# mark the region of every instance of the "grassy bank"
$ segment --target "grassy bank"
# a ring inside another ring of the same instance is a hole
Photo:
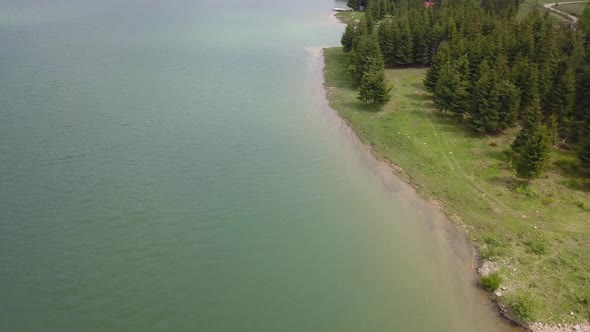
[[[522,320],[561,323],[571,323],[590,319],[590,183],[575,172],[576,158],[571,152],[552,150],[550,169],[546,176],[534,182],[534,190],[526,190],[515,177],[511,167],[509,147],[517,131],[511,131],[499,137],[481,136],[435,110],[430,96],[421,84],[427,69],[386,70],[387,79],[394,88],[394,99],[381,111],[376,111],[360,103],[345,77],[345,57],[340,48],[325,49],[326,83],[330,104],[349,124],[361,139],[372,146],[376,156],[400,166],[404,177],[413,183],[424,197],[441,201],[447,213],[453,221],[464,225],[468,235],[480,249],[482,254],[500,274],[503,279],[501,301],[519,309]]]

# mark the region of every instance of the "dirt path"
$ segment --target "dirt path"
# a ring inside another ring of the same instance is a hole
[[[579,18],[575,16],[565,12],[559,10],[555,8],[554,7],[558,5],[568,4],[577,3],[586,3],[589,1],[585,0],[583,1],[572,1],[564,2],[548,3],[543,5],[544,7],[545,8],[549,10],[557,13],[563,16],[567,17],[574,23],[576,23],[579,19]]]

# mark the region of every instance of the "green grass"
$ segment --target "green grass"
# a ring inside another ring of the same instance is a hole
[[[451,220],[464,225],[470,238],[488,259],[495,260],[503,272],[503,285],[508,288],[504,293],[519,306],[525,296],[535,299],[534,317],[546,322],[575,322],[590,318],[590,194],[590,181],[577,173],[577,160],[571,152],[552,150],[550,169],[541,179],[533,181],[532,188],[523,190],[511,167],[510,145],[516,133],[515,129],[498,136],[482,136],[473,132],[464,123],[459,123],[435,110],[430,94],[426,92],[422,82],[427,69],[386,70],[387,79],[394,88],[394,99],[380,111],[375,111],[365,106],[356,99],[357,92],[352,89],[345,77],[344,69],[345,57],[340,48],[325,49],[326,81],[330,104],[350,125],[362,141],[370,145],[377,157],[394,163],[404,169],[400,175],[414,184],[424,198],[441,200]]]
[[[336,16],[341,22],[345,24],[352,23],[356,22],[364,18],[364,12],[354,11],[356,12],[338,12],[337,11]]]
[[[496,271],[484,276],[480,277],[478,282],[480,286],[489,291],[493,291],[497,290],[500,286],[503,280],[498,271]]]
[[[579,17],[580,17],[588,4],[587,2],[585,3],[575,3],[559,5],[554,7],[556,9],[570,14]]]

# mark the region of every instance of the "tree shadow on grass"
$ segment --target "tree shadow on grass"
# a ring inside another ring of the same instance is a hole
[[[447,132],[453,133],[453,134],[468,138],[483,138],[484,136],[480,133],[474,130],[468,124],[464,119],[458,118],[450,114],[446,114],[442,112],[438,111],[429,111],[427,115],[433,123],[437,129],[441,129]]]
[[[412,100],[422,102],[428,102],[432,99],[430,95],[421,93],[410,93],[403,96],[405,97]]]
[[[512,191],[514,191],[517,187],[522,185],[523,181],[519,179],[514,176],[503,175],[500,175],[492,177],[487,181],[492,184],[510,189]]]
[[[350,109],[357,110],[361,112],[368,113],[376,113],[380,112],[384,108],[375,105],[367,104],[357,100],[353,101],[348,101],[343,103],[342,105],[347,108]]]
[[[513,158],[513,155],[511,151],[506,149],[502,150],[500,149],[496,149],[498,150],[494,150],[488,151],[484,154],[489,157],[508,164],[509,165]]]
[[[431,94],[426,92],[426,88],[422,82],[418,82],[416,83],[412,83],[408,85],[414,88],[418,89],[422,91],[427,95],[430,96],[430,95]]]
[[[560,175],[564,178],[561,182],[564,185],[572,189],[586,192],[590,191],[590,173],[581,167],[577,159],[572,157],[571,152],[567,151],[557,151],[560,158],[553,162],[551,166],[555,168]]]
[[[561,184],[573,190],[574,190],[587,193],[590,192],[590,179],[578,178],[577,179],[571,178],[568,178],[561,180],[560,183]]]

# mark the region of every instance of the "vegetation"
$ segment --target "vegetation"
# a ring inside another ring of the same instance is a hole
[[[590,284],[590,125],[590,8],[585,9],[576,30],[569,25],[556,25],[549,13],[534,9],[524,17],[518,18],[518,1],[498,0],[441,2],[431,8],[416,0],[365,0],[359,6],[366,7],[364,20],[349,22],[342,40],[345,52],[335,49],[326,50],[327,72],[327,87],[331,89],[330,102],[365,142],[369,142],[378,156],[397,164],[409,173],[403,173],[424,195],[441,200],[452,219],[464,225],[486,259],[493,260],[506,271],[507,296],[501,299],[519,320],[529,321],[541,318],[545,321],[572,322],[590,318],[586,297]],[[499,275],[493,274],[479,282],[490,290],[500,285]],[[390,102],[389,84],[395,84],[395,98]]]
[[[352,11],[354,12],[337,12],[336,15],[339,21],[345,24],[352,23],[358,23],[360,20],[364,19],[365,14],[366,13],[357,11]]]
[[[538,319],[541,303],[530,294],[528,293],[520,293],[514,295],[508,296],[505,300],[505,302],[513,316],[520,321],[526,322],[530,322],[534,321]]]
[[[433,96],[434,103],[441,112],[455,116],[457,122],[463,121],[482,134],[497,135],[517,126],[520,118],[524,128],[518,138],[514,167],[517,175],[528,182],[543,175],[550,145],[557,144],[568,147],[575,146],[579,153],[580,161],[585,164],[589,147],[584,136],[585,119],[590,116],[590,83],[583,78],[590,78],[590,14],[582,17],[579,31],[568,27],[555,27],[547,12],[543,15],[538,11],[533,11],[522,20],[516,19],[517,3],[511,0],[474,2],[467,0],[455,2],[437,9],[425,9],[421,1],[409,0],[366,0],[361,5],[367,8],[364,21],[348,24],[342,39],[344,51],[348,53],[348,74],[354,86],[359,87],[370,63],[374,64],[359,96],[362,101],[382,106],[390,97],[382,80],[378,65],[390,68],[432,64],[424,83]],[[532,108],[539,112],[540,124],[524,125]],[[376,25],[374,18],[381,19]]]
[[[522,19],[527,16],[531,12],[536,10],[538,11],[547,12],[552,21],[560,24],[569,21],[569,18],[563,16],[551,11],[544,8],[543,5],[549,3],[555,3],[555,0],[522,0],[519,5],[519,9],[518,12],[517,17]]]
[[[560,4],[554,7],[554,8],[563,12],[565,12],[578,17],[581,16],[584,10],[588,5],[588,2],[579,2],[581,3],[576,3]]]
[[[391,88],[386,85],[383,65],[382,60],[376,57],[370,57],[367,65],[367,69],[361,79],[358,98],[362,101],[368,104],[374,105],[379,107],[387,103],[391,98]]]
[[[369,24],[365,24],[357,25],[349,24],[344,33],[341,41],[343,45],[343,51],[348,53],[347,62],[347,76],[350,80],[352,85],[359,88],[358,99],[367,104],[377,107],[381,107],[391,99],[391,88],[386,85],[384,71],[384,62],[377,38],[376,34],[371,32],[374,28]]]
[[[517,179],[511,166],[514,155],[511,145],[520,129],[508,128],[500,135],[483,135],[471,130],[468,123],[438,111],[423,83],[427,70],[423,68],[387,69],[384,74],[389,85],[393,85],[395,92],[392,99],[378,112],[357,99],[358,92],[346,77],[346,54],[339,48],[325,50],[326,68],[326,82],[331,106],[345,119],[361,139],[371,145],[376,156],[399,166],[403,169],[401,176],[412,182],[424,197],[437,199],[444,202],[444,208],[450,219],[464,226],[470,239],[479,247],[482,256],[495,262],[504,272],[502,286],[508,287],[501,298],[516,298],[514,307],[527,308],[527,295],[534,299],[530,315],[524,308],[520,317],[532,317],[548,322],[571,323],[590,318],[589,293],[590,279],[590,181],[579,172],[576,151],[550,148],[546,171],[532,186],[525,186]]]
[[[497,290],[500,286],[503,280],[498,271],[496,271],[484,276],[479,277],[479,285],[485,289],[489,291],[493,291]]]

